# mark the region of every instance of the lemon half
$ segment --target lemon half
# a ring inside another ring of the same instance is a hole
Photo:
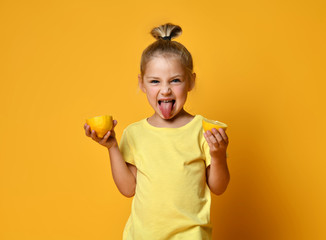
[[[224,123],[217,121],[205,119],[203,119],[202,122],[203,128],[205,132],[208,130],[212,131],[213,128],[216,128],[218,130],[219,128],[223,128],[221,129],[226,130],[228,126]]]
[[[112,129],[113,125],[113,117],[110,115],[105,115],[101,116],[97,116],[92,118],[86,119],[86,123],[90,126],[91,130],[95,130],[95,133],[96,131],[98,137],[103,138],[103,137],[108,131]]]

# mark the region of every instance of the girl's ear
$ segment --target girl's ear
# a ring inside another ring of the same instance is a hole
[[[194,88],[195,84],[196,77],[196,73],[192,73],[190,81],[190,83],[188,91],[190,91]]]
[[[146,90],[143,83],[143,80],[140,74],[138,74],[138,84],[140,89],[145,93],[146,93]]]

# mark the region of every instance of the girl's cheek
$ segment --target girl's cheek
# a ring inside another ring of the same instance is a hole
[[[184,98],[187,94],[186,88],[183,86],[179,86],[175,89],[175,93],[179,96],[183,96]]]
[[[154,96],[157,91],[157,88],[155,87],[148,87],[146,93],[148,94],[146,95],[153,96]]]
[[[151,102],[152,100],[153,104],[155,104],[157,100],[158,90],[156,89],[152,89],[147,92],[147,96],[150,100]]]

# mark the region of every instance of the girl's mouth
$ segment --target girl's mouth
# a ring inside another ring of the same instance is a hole
[[[172,115],[171,114],[173,110],[175,104],[175,100],[160,100],[158,101],[159,107],[159,108],[164,117],[165,118],[169,119]]]

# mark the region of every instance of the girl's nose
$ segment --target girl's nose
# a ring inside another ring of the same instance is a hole
[[[170,86],[162,86],[161,91],[162,94],[167,95],[171,94],[172,91],[171,90]]]

